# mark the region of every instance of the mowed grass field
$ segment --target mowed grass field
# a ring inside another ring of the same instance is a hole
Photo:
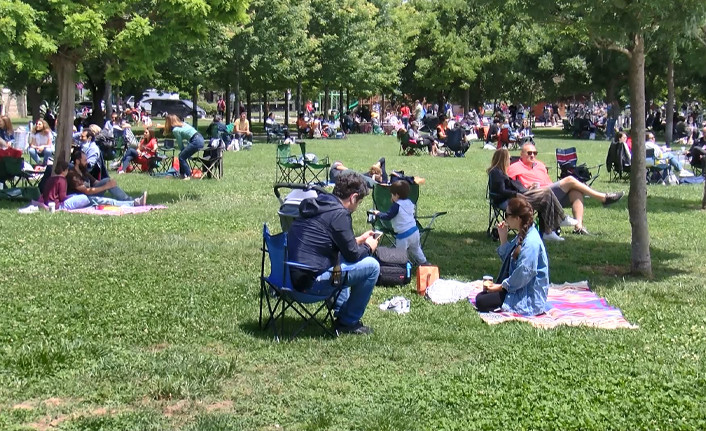
[[[413,294],[413,287],[376,288],[363,321],[376,330],[370,337],[343,336],[335,340],[312,332],[291,342],[278,342],[257,326],[262,224],[279,232],[278,203],[274,196],[275,145],[256,144],[251,151],[225,154],[225,179],[186,182],[134,173],[115,177],[122,188],[134,196],[147,189],[149,203],[167,205],[169,209],[125,217],[100,217],[67,213],[19,215],[20,203],[0,202],[0,429],[131,430],[303,430],[640,429],[705,429],[706,423],[706,241],[703,232],[706,213],[699,210],[703,186],[648,186],[648,211],[654,279],[648,280],[628,276],[631,237],[626,198],[609,208],[587,199],[585,225],[595,236],[565,235],[565,242],[547,244],[552,282],[588,280],[593,290],[619,308],[638,330],[603,330],[565,327],[542,331],[517,322],[488,327],[466,301],[439,307]],[[475,143],[465,158],[399,157],[397,141],[391,137],[353,135],[344,140],[309,141],[307,150],[363,171],[383,155],[389,168],[425,177],[417,212],[449,211],[438,222],[424,252],[438,266],[444,279],[472,280],[496,272],[501,264],[487,235],[486,169],[492,154]],[[581,163],[604,163],[607,141],[575,141],[541,130],[537,139],[539,155],[554,176],[554,148],[576,145]],[[411,313],[401,316],[380,312],[377,305],[397,294],[412,299]],[[628,191],[628,183],[609,183],[604,167],[594,187],[602,191]],[[356,232],[366,230],[364,209],[373,207],[369,196],[353,216]]]

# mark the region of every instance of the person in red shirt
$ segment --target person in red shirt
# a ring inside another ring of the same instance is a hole
[[[604,193],[596,191],[572,176],[565,177],[556,182],[552,182],[548,174],[546,166],[536,159],[537,153],[536,147],[531,143],[526,143],[522,147],[520,160],[510,165],[507,173],[510,178],[518,180],[528,189],[539,187],[547,187],[551,189],[563,207],[571,206],[574,218],[578,221],[574,228],[574,234],[589,234],[583,223],[584,206],[583,201],[585,195],[595,198],[606,206],[616,202],[623,197],[624,192],[612,193]]]
[[[137,149],[129,148],[125,153],[122,159],[122,164],[118,171],[119,175],[125,173],[129,166],[131,161],[134,160],[141,165],[141,171],[149,171],[150,158],[151,159],[157,155],[158,143],[153,131],[150,129],[145,129],[143,137]]]
[[[401,106],[400,111],[400,115],[405,128],[406,129],[410,128],[409,127],[409,121],[411,113],[410,109],[404,102]]]

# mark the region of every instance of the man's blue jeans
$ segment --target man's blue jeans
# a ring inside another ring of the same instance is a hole
[[[116,186],[107,190],[114,198],[119,201],[128,201],[133,199],[124,192],[121,188],[116,185]],[[100,187],[106,184],[111,178],[105,178],[96,182],[92,187]],[[105,191],[96,195],[94,196],[105,196]]]
[[[369,256],[355,263],[342,262],[341,266],[342,272],[347,275],[347,284],[339,296],[335,308],[339,322],[345,325],[350,326],[360,321],[364,313],[379,275],[380,269],[378,261]],[[335,289],[331,284],[331,269],[318,276],[312,287],[307,293],[318,295],[325,295],[330,293]]]
[[[202,136],[198,133],[194,134],[189,142],[180,153],[178,157],[179,162],[180,174],[184,177],[191,177],[191,169],[188,163],[188,159],[204,147],[204,140]]]

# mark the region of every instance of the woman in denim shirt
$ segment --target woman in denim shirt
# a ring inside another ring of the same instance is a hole
[[[14,130],[10,118],[6,116],[2,116],[0,119],[0,149],[8,148],[12,147],[12,143],[14,139]]]
[[[501,244],[498,250],[498,254],[504,262],[509,259],[509,273],[501,275],[502,279],[500,284],[495,284],[476,296],[476,306],[479,312],[493,311],[498,308],[526,316],[542,314],[548,309],[547,300],[549,281],[548,259],[544,245],[540,236],[533,224],[533,208],[524,197],[516,197],[509,200],[506,212],[506,220],[498,225],[498,232]],[[518,230],[518,235],[509,243],[507,237],[509,228]]]

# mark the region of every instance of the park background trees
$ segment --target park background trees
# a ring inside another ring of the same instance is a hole
[[[591,97],[611,103],[613,117],[629,102],[631,108],[633,145],[635,149],[629,204],[633,238],[632,269],[635,274],[651,275],[644,178],[645,107],[651,102],[666,102],[669,143],[672,115],[677,100],[702,98],[706,93],[706,74],[702,60],[706,54],[706,2],[690,0],[674,3],[663,1],[577,1],[567,2],[516,0],[413,0],[406,2],[387,0],[330,2],[322,0],[198,0],[146,3],[135,0],[74,2],[67,0],[9,0],[0,4],[0,43],[8,49],[0,58],[0,82],[17,92],[26,91],[35,119],[42,97],[58,94],[59,109],[57,157],[67,159],[77,80],[86,81],[93,102],[95,123],[102,120],[101,103],[109,112],[116,87],[137,95],[147,86],[169,87],[190,95],[196,105],[199,89],[234,92],[236,112],[244,95],[249,110],[253,96],[266,101],[294,95],[298,111],[303,100],[324,93],[322,111],[343,110],[343,93],[348,100],[380,94],[396,102],[425,97],[440,104],[447,99],[468,109],[487,101],[503,100],[531,105],[540,100],[570,100],[575,97]],[[339,106],[329,106],[329,92],[340,92]]]

